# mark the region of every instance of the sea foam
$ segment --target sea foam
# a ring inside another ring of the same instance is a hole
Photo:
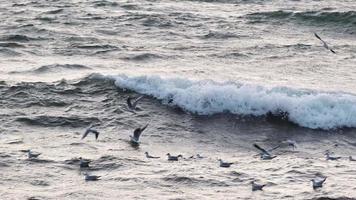
[[[129,77],[125,75],[119,75],[117,76],[108,76],[106,77],[114,80],[117,87],[128,89],[132,90],[136,92],[152,96],[165,102],[178,106],[187,111],[201,115],[208,115],[226,112],[241,115],[263,116],[269,113],[275,113],[279,112],[288,113],[288,120],[301,126],[313,129],[332,129],[348,127],[356,127],[356,96],[344,93],[332,93],[304,90],[300,90],[284,87],[279,87],[269,88],[256,85],[231,82],[220,83],[209,80],[197,81],[188,80],[183,78],[162,78],[158,76],[147,76]]]

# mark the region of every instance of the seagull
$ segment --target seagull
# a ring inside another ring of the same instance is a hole
[[[288,144],[287,145],[293,148],[294,151],[297,147],[298,146],[296,141],[292,140],[289,140],[290,139],[281,142],[284,144]]]
[[[337,160],[341,159],[341,157],[333,156],[331,156],[329,152],[327,152],[325,153],[326,157],[326,160]]]
[[[96,141],[98,139],[99,133],[96,129],[92,128],[96,125],[93,125],[93,124],[89,126],[84,133],[81,139],[83,139],[90,133],[94,133],[95,135]]]
[[[137,107],[136,107],[138,103],[144,96],[142,95],[135,99],[132,97],[128,97],[127,100],[127,105],[130,110],[137,110]]]
[[[146,158],[150,158],[157,159],[161,157],[157,157],[149,155],[149,153],[147,152],[145,152]]]
[[[82,159],[82,157],[79,157],[80,163],[80,168],[89,168],[89,163],[92,161]]]
[[[178,161],[179,157],[183,158],[183,156],[181,155],[175,156],[171,156],[170,153],[165,154],[168,156],[168,161]]]
[[[327,43],[323,40],[322,40],[318,34],[314,33],[315,37],[319,39],[323,44],[324,47],[329,50],[333,53],[336,54],[336,52],[327,45]]]
[[[264,160],[270,160],[276,157],[276,156],[271,154],[269,151],[272,151],[280,147],[279,145],[269,150],[268,151],[264,149],[258,145],[257,144],[253,144],[254,147],[261,151],[260,155],[259,153],[261,159]]]
[[[139,145],[139,140],[140,136],[144,130],[148,127],[149,124],[146,124],[144,127],[136,128],[134,131],[133,135],[130,135],[130,142],[134,145]]]
[[[258,184],[254,182],[256,181],[253,181],[251,182],[252,186],[252,191],[263,190],[263,187],[267,186],[264,184]]]
[[[321,179],[320,178],[316,178],[311,180],[313,184],[313,189],[321,188],[323,184],[326,180],[327,177],[325,177]]]
[[[201,154],[196,154],[196,157],[200,159],[206,158],[200,155]]]
[[[224,163],[222,159],[217,160],[221,162],[220,163],[219,166],[222,167],[226,168],[230,167],[233,163],[225,162]]]
[[[355,159],[351,156],[349,156],[349,161],[356,161],[356,159]]]
[[[102,176],[93,175],[85,174],[85,181],[95,181],[100,180],[98,179]]]
[[[29,159],[36,158],[40,155],[42,154],[40,153],[35,153],[30,150],[28,150],[28,157]]]

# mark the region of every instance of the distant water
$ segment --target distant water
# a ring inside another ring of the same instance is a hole
[[[92,191],[87,195],[94,200],[96,192],[104,199],[119,197],[146,199],[150,197],[169,199],[198,199],[202,198],[221,199],[251,198],[276,199],[302,199],[328,196],[338,198],[347,196],[355,197],[352,187],[345,189],[344,185],[352,186],[354,170],[348,161],[330,163],[323,160],[323,151],[330,149],[343,156],[347,156],[355,151],[356,105],[356,37],[356,5],[355,1],[281,0],[142,0],[119,1],[97,0],[35,0],[0,1],[0,81],[2,119],[1,136],[0,167],[6,172],[0,180],[2,195],[7,198],[84,199],[83,181],[75,166],[80,156],[95,159],[96,167],[91,172],[108,176],[98,183],[100,187],[107,187],[105,191]],[[303,147],[294,153],[285,147],[278,155],[283,157],[277,162],[264,163],[252,157],[254,153],[251,143],[258,142],[271,147],[284,139],[296,139]],[[168,152],[198,153],[212,155],[202,163],[186,161],[172,171],[170,165],[161,160],[159,164],[145,160],[142,153],[147,150],[162,157]],[[151,121],[142,149],[136,150],[128,148],[126,140],[133,129]],[[81,132],[91,123],[98,123],[103,133],[98,143],[79,140]],[[127,110],[125,103],[127,96],[146,95],[142,103],[143,111],[133,114]],[[326,189],[320,192],[310,191],[310,178],[319,173],[329,176]],[[241,161],[241,167],[231,171],[220,171],[215,168],[217,157]],[[256,195],[249,192],[249,182],[259,177],[273,189]],[[43,160],[35,162],[24,160],[23,150],[28,148],[43,152]],[[336,55],[323,47],[321,42],[313,36],[316,32],[336,51]],[[118,193],[113,192],[113,185],[121,188]],[[14,189],[17,184],[22,184],[24,190]],[[192,170],[202,167],[202,175]],[[212,193],[201,193],[202,187]],[[137,184],[143,191],[138,195]],[[35,168],[38,174],[28,173]],[[121,177],[121,172],[127,173],[127,177]],[[348,180],[341,184],[337,180]],[[69,183],[60,185],[56,181]],[[218,192],[223,191],[227,198]],[[24,184],[21,177],[26,177]]]

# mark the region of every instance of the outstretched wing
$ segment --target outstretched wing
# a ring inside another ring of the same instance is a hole
[[[258,145],[257,144],[253,144],[253,146],[259,150],[264,154],[270,155],[270,153],[266,151],[266,150],[262,148]]]
[[[140,100],[145,96],[142,95],[140,96],[136,99],[134,101],[132,104],[133,108],[135,108]]]
[[[83,139],[89,134],[90,130],[89,128],[88,128],[83,135],[81,139]]]
[[[320,41],[324,42],[317,33],[314,33],[315,37],[319,39]]]
[[[270,149],[268,149],[268,152],[272,151],[279,148],[281,146],[279,145],[276,146]]]
[[[336,53],[333,49],[329,48],[329,49],[332,53],[336,54]]]
[[[130,97],[128,97],[127,100],[127,104],[130,109],[133,107],[132,102],[131,103],[132,98]]]
[[[138,140],[142,132],[141,128],[137,128],[134,130],[134,134],[133,135],[136,140]]]

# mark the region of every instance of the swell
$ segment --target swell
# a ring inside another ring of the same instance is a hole
[[[336,11],[332,12],[318,11],[296,12],[279,10],[279,11],[262,12],[258,12],[247,15],[247,17],[255,23],[263,23],[270,20],[286,20],[284,21],[292,20],[297,21],[301,23],[310,23],[326,25],[328,24],[333,25],[338,25],[356,27],[356,11],[352,11],[340,12]]]

